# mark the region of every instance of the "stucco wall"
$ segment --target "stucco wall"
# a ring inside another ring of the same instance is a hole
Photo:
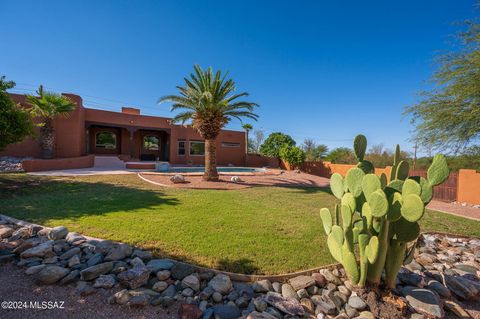
[[[139,130],[164,130],[168,135],[166,140],[162,140],[162,147],[168,147],[169,161],[174,164],[204,164],[204,156],[189,156],[189,141],[203,140],[193,128],[171,124],[170,118],[139,115],[139,111],[133,108],[125,108],[127,113],[116,112],[92,109],[83,107],[82,97],[72,94],[62,94],[73,100],[79,106],[68,117],[55,119],[54,124],[56,131],[56,157],[76,157],[95,152],[94,147],[94,135],[90,134],[89,151],[87,147],[87,126],[101,125],[115,127],[119,127],[119,154],[127,158],[132,155],[134,159],[138,159],[142,142]],[[217,140],[217,164],[222,165],[232,164],[238,166],[244,166],[246,159],[245,131],[236,131],[222,130]],[[37,158],[41,156],[40,142],[37,134],[37,138],[26,138],[23,142],[8,146],[0,155],[1,156],[32,157]],[[186,140],[186,154],[182,156],[178,155],[178,139]],[[14,101],[25,105],[25,95],[10,94]],[[238,143],[238,147],[223,147],[221,142]],[[133,140],[134,144],[130,147],[130,131],[134,131]]]
[[[465,202],[476,205],[480,205],[480,173],[477,173],[476,170],[466,169],[459,169],[458,182],[457,201],[461,202]]]
[[[85,155],[87,156],[75,157],[64,158],[48,159],[39,159],[23,160],[22,165],[23,169],[27,172],[47,171],[52,170],[71,169],[92,167],[94,164],[94,155]]]

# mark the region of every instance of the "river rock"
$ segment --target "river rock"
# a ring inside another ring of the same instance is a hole
[[[238,319],[241,315],[240,309],[236,306],[227,304],[228,305],[214,305],[213,310],[215,318],[222,319]]]
[[[93,286],[95,288],[102,288],[109,289],[113,287],[115,285],[116,281],[114,276],[112,275],[100,275],[96,280]]]
[[[6,226],[1,225],[0,228],[0,238],[7,238],[11,236],[14,232],[15,231],[12,227]]]
[[[36,246],[28,249],[24,251],[20,254],[21,258],[26,259],[26,258],[35,257],[43,257],[48,254],[53,252],[52,245],[53,247],[53,241],[47,241]]]
[[[63,278],[70,272],[69,269],[57,266],[46,266],[41,270],[37,273],[36,278],[37,283],[42,284],[52,284],[62,279]]]
[[[315,279],[310,276],[306,276],[302,275],[303,276],[298,276],[290,279],[289,282],[295,291],[306,288],[310,286],[315,285]]]
[[[273,292],[268,292],[264,300],[269,304],[283,312],[293,316],[304,316],[305,312],[303,308],[299,302],[295,299],[286,299],[281,295],[277,293]]]
[[[120,283],[125,286],[134,289],[139,288],[147,283],[151,272],[148,268],[144,267],[135,267],[126,271],[122,272],[117,276]]]
[[[117,244],[112,247],[107,254],[104,259],[106,261],[115,261],[124,259],[132,254],[132,250],[133,250],[131,246],[124,244]]]
[[[264,293],[269,291],[273,291],[273,288],[271,282],[267,279],[263,279],[265,280],[260,280],[255,282],[252,286],[253,290],[258,293]]]
[[[232,289],[232,283],[229,277],[229,276],[222,274],[218,274],[213,278],[212,278],[208,284],[211,287],[217,292],[218,292],[224,295],[229,293],[228,292]]]
[[[282,285],[281,292],[282,296],[287,299],[293,299],[300,300],[299,296],[290,284],[285,283],[285,284]]]
[[[182,283],[183,286],[186,287],[193,289],[194,291],[198,291],[200,288],[200,282],[197,276],[193,275],[190,275],[183,278]]]
[[[444,318],[444,313],[443,308],[441,305],[441,301],[437,294],[427,289],[420,288],[409,286],[407,286],[402,289],[402,293],[406,298],[411,307],[415,309],[417,312],[422,313],[434,318]]]
[[[52,228],[48,234],[48,238],[51,240],[57,240],[64,239],[67,235],[68,234],[68,230],[66,227],[62,226],[60,226]]]
[[[109,272],[113,269],[113,263],[111,262],[107,262],[99,264],[87,268],[83,270],[80,272],[82,280],[92,280],[100,276]]]
[[[151,259],[146,265],[147,268],[154,274],[155,274],[162,270],[170,270],[173,266],[174,265],[172,261],[165,259]]]

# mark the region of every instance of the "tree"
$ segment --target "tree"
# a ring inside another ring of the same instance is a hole
[[[286,144],[285,144],[280,148],[279,153],[280,157],[283,161],[288,163],[290,167],[291,169],[300,165],[305,161],[305,157],[306,157],[305,153],[301,148],[294,146]]]
[[[353,164],[357,161],[353,152],[350,148],[342,147],[341,147],[333,149],[331,152],[329,152],[325,159],[333,163],[342,164]]]
[[[249,131],[253,129],[253,126],[251,124],[245,123],[247,124],[243,124],[242,127],[245,130],[246,136],[245,140],[246,144],[246,152],[248,155],[249,151],[249,139],[250,141],[249,135]]]
[[[285,144],[289,146],[295,146],[296,142],[288,135],[279,132],[275,132],[270,134],[263,144],[261,145],[260,149],[260,153],[263,155],[273,157],[279,157],[280,148],[284,146]]]
[[[317,145],[312,139],[305,139],[303,143],[302,148],[306,155],[306,160],[309,161],[318,161],[322,159],[326,154],[328,151],[328,147],[325,145],[321,144]]]
[[[34,126],[31,118],[27,111],[23,109],[12,100],[6,90],[14,87],[15,83],[12,81],[5,81],[5,76],[1,76],[0,79],[0,150],[4,150],[7,145],[20,142],[27,136],[33,135],[33,128]]]
[[[420,93],[423,99],[418,104],[406,107],[405,114],[412,114],[412,122],[415,126],[415,134],[413,139],[423,147],[458,152],[473,142],[478,141],[480,137],[480,43],[480,24],[467,22],[468,30],[457,35],[462,47],[459,51],[444,54],[436,58],[439,66],[432,79],[436,86],[433,90]]]
[[[255,130],[253,133],[254,137],[250,139],[249,140],[249,153],[259,154],[260,152],[260,148],[262,144],[264,141],[264,132],[261,130]]]
[[[26,98],[27,103],[31,105],[31,111],[32,115],[38,118],[40,122],[37,124],[41,127],[40,131],[41,137],[42,158],[49,159],[55,157],[55,130],[53,126],[53,120],[57,117],[61,116],[65,117],[76,108],[76,104],[66,97],[52,92],[44,91],[41,85],[36,93],[39,96],[27,95]]]
[[[236,100],[249,94],[245,92],[234,94],[236,84],[232,79],[228,79],[219,71],[213,72],[211,66],[204,72],[199,65],[194,65],[194,73],[190,74],[190,78],[184,78],[185,86],[176,86],[180,93],[179,95],[168,95],[160,98],[158,103],[167,102],[172,102],[171,111],[179,109],[184,110],[173,118],[173,122],[181,122],[183,125],[187,121],[191,120],[192,126],[205,140],[205,172],[202,179],[209,181],[218,181],[218,174],[216,164],[216,152],[215,141],[221,130],[232,118],[236,118],[242,121],[242,118],[248,118],[256,121],[259,116],[253,113],[254,108],[258,106],[256,103]]]

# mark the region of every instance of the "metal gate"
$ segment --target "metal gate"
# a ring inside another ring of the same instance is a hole
[[[457,200],[458,176],[458,172],[451,172],[447,180],[443,183],[434,187],[433,195],[433,199],[441,201],[452,202]],[[427,174],[427,170],[410,170],[410,176],[421,176],[426,178]]]

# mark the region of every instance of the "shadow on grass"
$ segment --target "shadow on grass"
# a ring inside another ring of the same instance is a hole
[[[62,179],[42,178],[25,175],[0,175],[0,200],[2,204],[0,208],[0,213],[32,222],[41,224],[49,220],[68,218],[73,219],[93,215],[99,216],[114,212],[125,212],[162,205],[176,205],[180,202],[175,198],[166,195],[158,190],[151,190],[139,188],[118,183],[88,182],[71,179]]]
[[[254,261],[246,258],[242,258],[237,260],[223,259],[220,260],[216,268],[220,270],[238,273],[249,274],[255,274],[259,272],[259,268],[258,267],[254,265]]]

